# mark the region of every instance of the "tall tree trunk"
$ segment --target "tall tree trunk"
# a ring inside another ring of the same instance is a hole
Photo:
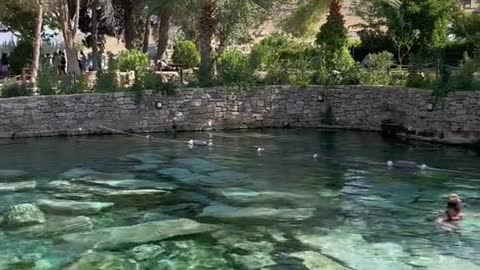
[[[166,10],[161,12],[160,16],[159,31],[157,48],[156,61],[163,60],[167,47],[169,38],[170,20],[172,16],[172,12],[170,10]]]
[[[92,8],[92,18],[91,25],[92,45],[93,71],[99,71],[100,69],[100,57],[98,45],[98,14],[99,0],[94,0]]]
[[[151,16],[147,14],[146,19],[144,35],[143,43],[143,47],[142,51],[145,53],[148,53],[149,45],[150,38],[151,32],[150,20]]]
[[[201,11],[201,15],[199,21],[199,39],[200,47],[201,61],[199,69],[199,79],[200,83],[205,85],[211,83],[213,76],[213,46],[212,44],[216,28],[218,24],[217,17],[217,12],[215,2],[211,0],[207,0],[202,6]]]
[[[73,22],[73,26],[70,17],[68,1],[66,0],[58,0],[57,4],[59,9],[59,13],[60,25],[62,29],[62,33],[64,38],[64,43],[66,54],[67,63],[67,67],[68,73],[81,74],[78,61],[78,56],[75,47],[75,36],[78,29],[78,20],[80,8],[80,0],[75,0],[75,13]]]
[[[44,9],[43,5],[42,0],[37,0],[35,1],[36,7],[36,19],[34,36],[33,47],[33,56],[32,67],[31,82],[35,87],[37,80],[40,63],[41,45],[41,35],[43,24],[43,9]]]
[[[125,8],[125,12],[124,17],[125,15],[124,22],[124,36],[126,49],[130,50],[134,49],[135,31],[134,9],[134,6],[129,6]]]

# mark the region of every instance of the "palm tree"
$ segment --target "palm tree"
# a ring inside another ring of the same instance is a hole
[[[198,40],[201,56],[201,61],[199,69],[199,79],[202,84],[208,84],[211,80],[213,76],[213,46],[212,44],[219,25],[218,15],[220,11],[219,6],[220,1],[235,1],[245,5],[253,5],[262,8],[267,8],[279,1],[280,0],[158,0],[156,3],[157,7],[163,9],[180,11],[192,8],[198,10],[197,24],[198,30]]]
[[[218,29],[219,23],[218,17],[219,11],[220,1],[234,1],[243,5],[250,5],[264,9],[268,9],[278,4],[285,3],[281,0],[153,0],[158,8],[163,9],[174,10],[178,12],[189,9],[194,9],[198,11],[197,23],[198,31],[198,40],[201,56],[201,61],[199,71],[199,78],[201,83],[208,83],[211,81],[213,74],[213,40]],[[307,2],[313,7],[327,7],[331,0],[304,0]],[[401,0],[377,0],[394,6],[398,6]],[[312,16],[317,16],[317,13],[311,13]],[[322,12],[326,12],[325,8]]]
[[[148,42],[151,31],[150,28],[151,28],[150,24],[152,16],[155,16],[158,22],[159,23],[154,24],[159,28],[156,30],[158,34],[157,47],[157,51],[155,59],[157,61],[162,60],[166,51],[168,43],[171,17],[172,19],[174,5],[160,5],[161,3],[155,0],[150,0],[147,4],[147,23],[145,27],[144,40],[144,46],[143,51],[147,53],[148,47]]]
[[[154,59],[158,61],[163,60],[163,58],[165,54],[167,48],[169,36],[170,22],[171,19],[173,14],[173,10],[166,8],[161,10],[158,14],[159,19],[158,38],[157,48],[156,59]]]

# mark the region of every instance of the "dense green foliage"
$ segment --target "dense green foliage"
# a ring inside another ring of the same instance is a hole
[[[362,76],[361,81],[362,84],[371,85],[389,85],[391,82],[391,78],[390,69],[393,64],[393,54],[386,52],[381,53],[368,55],[365,62],[367,69],[364,76]]]
[[[63,95],[67,95],[83,93],[88,91],[89,89],[86,80],[85,76],[81,75],[77,76],[72,74],[72,75],[64,77],[60,82],[58,86],[58,93]]]
[[[264,39],[253,47],[250,56],[250,60],[249,60],[251,67],[257,70],[265,70],[272,66],[276,65],[280,58],[283,51],[291,49],[295,47],[295,43],[287,37],[282,35],[274,34]]]
[[[117,73],[118,69],[118,64],[117,59],[111,59],[109,60],[108,65],[108,69],[104,72],[100,73],[97,77],[96,83],[94,88],[96,92],[102,93],[115,92],[120,91],[121,89],[119,82]]]
[[[472,58],[467,54],[465,52],[464,58],[460,64],[460,67],[457,73],[452,76],[452,82],[451,82],[453,90],[457,89],[468,90],[480,90],[480,56],[478,55]]]
[[[344,48],[348,46],[348,31],[345,25],[344,18],[341,12],[341,5],[339,1],[336,0],[331,3],[326,23],[322,25],[319,32],[317,36],[316,43],[321,46],[326,50],[335,51],[335,50]]]
[[[32,89],[13,80],[9,80],[11,81],[6,81],[0,89],[1,95],[4,98],[16,97],[25,96],[29,96],[33,95],[33,93]]]
[[[4,27],[13,32],[19,33],[22,38],[30,41],[33,37],[33,29],[35,17],[34,12],[33,5],[33,1],[4,0],[1,1],[0,16],[0,21]]]
[[[37,86],[40,94],[43,95],[52,95],[56,94],[58,89],[59,83],[59,79],[60,79],[57,75],[55,69],[43,69],[39,74],[39,76]]]
[[[299,1],[299,6],[295,10],[292,15],[285,20],[282,25],[284,30],[288,33],[296,37],[310,36],[317,33],[318,25],[322,19],[323,15],[328,9],[328,1]]]
[[[96,83],[94,88],[96,92],[101,93],[116,92],[120,90],[120,86],[117,79],[117,75],[115,73],[111,72],[104,72],[97,77]]]
[[[162,89],[171,87],[161,77],[149,72],[149,59],[154,53],[148,48],[152,33],[157,42],[157,59],[163,59],[173,25],[176,33],[171,62],[194,70],[186,73],[187,83],[203,85],[218,84],[245,86],[256,84],[292,84],[302,86],[310,84],[327,84],[403,85],[433,89],[442,93],[459,90],[472,90],[478,88],[480,36],[480,13],[461,13],[456,0],[353,0],[353,12],[363,19],[359,33],[360,41],[350,39],[352,30],[346,28],[342,6],[343,1],[303,0],[292,3],[270,0],[224,0],[206,1],[176,0],[150,0],[138,2],[133,0],[80,1],[79,27],[86,37],[82,44],[93,48],[93,33],[96,32],[97,53],[102,53],[105,48],[105,35],[120,36],[130,50],[120,53],[115,61],[108,62],[115,66],[98,72],[95,92],[130,90],[140,95],[144,89]],[[41,2],[4,0],[4,6],[0,13],[0,22],[5,29],[14,31],[20,41],[10,58],[10,66],[13,72],[19,74],[23,68],[32,62],[32,41],[39,2],[44,4],[44,24],[42,28],[59,32],[67,26],[74,26],[76,1]],[[82,93],[89,90],[83,76],[61,77],[56,74],[56,70],[39,70],[36,85],[42,95]],[[254,30],[273,14],[288,16],[280,25],[288,35],[273,34],[259,41]],[[124,72],[132,71],[136,73],[134,86],[128,88],[120,86],[117,70]],[[60,2],[69,8],[69,18],[59,18]],[[42,44],[41,54],[52,51]],[[97,14],[96,30],[94,22],[94,8]],[[142,47],[142,38],[144,51],[150,55],[134,49]],[[315,43],[310,42],[316,32]],[[65,39],[67,47],[74,47]],[[68,67],[69,72],[78,73]]]
[[[253,71],[249,64],[248,57],[236,50],[232,49],[224,52],[218,57],[217,61],[217,65],[218,77],[220,81],[226,84],[237,84],[242,82],[246,82],[252,78]]]
[[[184,41],[179,41],[175,43],[173,51],[172,60],[175,64],[183,65],[188,68],[193,68],[198,66],[200,62],[200,54],[196,45],[193,41],[183,40]]]
[[[343,83],[347,84],[354,83],[350,77],[352,73],[352,69],[355,63],[348,47],[349,45],[348,32],[345,26],[344,19],[341,10],[341,5],[339,1],[332,1],[330,5],[329,14],[327,18],[327,22],[322,26],[317,36],[316,43],[320,48],[317,80],[319,83],[330,84],[338,84]]]
[[[33,50],[32,43],[26,40],[20,40],[17,44],[10,57],[10,69],[13,74],[21,74],[23,68],[28,66],[31,64],[33,56]]]
[[[473,13],[469,14],[465,13],[458,17],[454,22],[452,26],[452,31],[454,35],[458,38],[468,42],[472,42],[478,48],[480,48],[480,13]]]
[[[153,73],[148,73],[143,76],[143,85],[144,89],[153,90],[160,89],[163,85],[163,83],[161,75]]]
[[[149,66],[149,62],[148,55],[140,51],[136,50],[129,50],[121,52],[118,56],[117,61],[119,70],[123,72],[134,71],[138,74],[142,74],[146,72]]]

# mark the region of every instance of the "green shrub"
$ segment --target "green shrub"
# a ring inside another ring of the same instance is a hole
[[[89,91],[88,86],[86,78],[82,75],[78,76],[67,76],[61,80],[61,81],[58,86],[58,93],[64,95],[78,94],[81,93],[86,92],[88,89]]]
[[[270,68],[275,68],[273,67],[268,67],[271,65],[276,65],[278,61],[281,57],[280,52],[283,51],[283,55],[285,56],[297,47],[295,43],[287,37],[282,35],[274,34],[264,39],[253,47],[249,57],[249,61],[250,65],[253,70],[260,70],[265,71]],[[288,52],[285,50],[290,50]]]
[[[147,71],[149,66],[149,62],[148,55],[140,51],[136,50],[128,50],[120,53],[116,59],[116,63],[118,63],[118,67],[122,72],[135,71],[136,74],[142,74]]]
[[[319,50],[319,54],[315,61],[317,72],[315,73],[313,81],[318,84],[327,85],[352,84],[359,84],[360,68],[356,65],[347,48],[331,51],[333,50],[328,50],[321,47]]]
[[[66,79],[62,79],[60,83],[58,89],[58,94],[65,95],[75,94],[79,93],[79,90],[76,88],[76,84],[72,81],[74,80]]]
[[[26,67],[32,63],[33,55],[33,49],[32,42],[24,40],[20,40],[17,44],[10,57],[9,63],[11,72],[14,74],[21,74],[23,68]]]
[[[13,80],[8,80],[10,81],[6,81],[0,90],[1,92],[1,96],[4,98],[16,97],[25,96],[29,96],[33,95],[33,93],[32,89],[20,84]]]
[[[288,78],[289,74],[288,73],[288,68],[285,66],[284,61],[277,59],[268,64],[267,68],[266,66],[266,71],[267,73],[265,79],[265,83],[270,84],[276,84],[278,85],[283,84],[287,84],[289,83]]]
[[[429,72],[425,72],[423,68],[423,63],[429,60],[420,54],[410,56],[410,63],[408,73],[405,84],[408,87],[423,89],[428,89],[435,90],[439,88],[439,83],[434,73]]]
[[[375,54],[369,54],[366,58],[366,66],[367,70],[363,74],[361,81],[362,84],[371,85],[389,85],[392,80],[390,72],[390,69],[393,64],[393,54],[387,51]]]
[[[200,63],[200,54],[198,49],[196,45],[193,41],[185,40],[183,41],[178,41],[174,46],[173,50],[172,61],[176,64],[183,65],[188,68],[192,68],[197,67]]]
[[[289,61],[289,69],[288,80],[289,84],[305,87],[309,85],[311,81],[311,76],[310,72],[311,68],[311,59],[305,56],[299,55],[297,59]]]
[[[480,71],[480,58],[478,59],[474,58],[470,58],[466,52],[464,55],[464,59],[461,61],[459,69],[452,77],[452,85],[453,89],[458,90],[480,90],[480,82],[475,79],[475,74]]]
[[[98,75],[94,89],[95,92],[102,93],[116,92],[120,90],[120,86],[119,86],[116,73],[112,71],[108,71]]]
[[[118,61],[113,55],[109,55],[108,62],[107,71],[110,72],[115,72],[119,71],[119,66]]]
[[[39,90],[40,95],[55,95],[58,88],[59,83],[59,79],[54,69],[47,69],[39,72],[38,80],[37,82],[37,86]]]
[[[152,73],[146,73],[142,78],[143,83],[143,87],[148,90],[155,90],[161,88],[163,85],[162,77],[158,74]]]
[[[416,71],[412,72],[411,70],[407,76],[406,82],[406,86],[409,87],[423,89],[429,89],[433,90],[438,89],[438,82],[433,74],[422,72],[424,71]]]
[[[247,57],[240,52],[234,49],[232,50],[228,50],[222,53],[217,60],[217,65],[218,77],[221,82],[228,85],[241,83],[242,82],[247,82],[251,81],[253,72],[249,65]]]
[[[396,54],[396,48],[391,38],[388,34],[381,31],[377,31],[368,29],[363,29],[357,33],[360,39],[360,43],[352,47],[354,54],[354,59],[360,63],[368,55],[373,53],[377,53],[385,51],[395,53],[395,57],[399,57]]]
[[[177,86],[173,83],[169,82],[163,82],[162,78],[159,74],[151,73],[147,73],[143,76],[137,77],[133,85],[128,90],[135,93],[135,98],[138,102],[143,98],[144,90],[151,90],[156,93],[160,92],[166,95],[172,95]]]
[[[80,92],[90,92],[92,90],[89,85],[88,82],[87,77],[84,75],[80,75],[77,79],[76,84],[77,82],[77,86]]]

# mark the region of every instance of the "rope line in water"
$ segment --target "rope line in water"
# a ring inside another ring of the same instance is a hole
[[[115,133],[146,139],[150,141],[159,143],[164,142],[172,142],[184,144],[188,144],[189,141],[169,139],[159,138],[149,135],[141,135],[134,133],[122,131],[113,128],[102,126],[98,127]],[[354,163],[361,163],[371,165],[385,165],[385,163],[366,161],[355,160],[341,159],[335,159],[330,157],[318,156],[314,159],[330,160],[334,160],[347,162]],[[275,153],[280,154],[280,151],[271,150],[267,150],[259,146],[250,146],[254,149],[257,149],[257,153],[260,155],[264,153]],[[216,148],[220,148],[233,149],[243,150],[245,148],[234,146],[230,146],[215,144],[211,145]]]
[[[189,141],[179,140],[160,138],[158,138],[151,135],[141,135],[133,133],[122,131],[107,127],[103,126],[98,126],[98,127],[115,133],[122,134],[134,137],[142,138],[152,142],[158,142],[156,143],[167,142],[171,142],[184,144],[188,144],[191,142]],[[239,147],[228,146],[222,145],[214,144],[213,147],[216,147],[232,149],[242,149]]]
[[[189,144],[190,141],[178,140],[171,139],[159,138],[149,135],[141,135],[134,133],[117,130],[112,128],[103,126],[98,127],[115,133],[116,133],[130,136],[145,139],[151,142],[161,143],[164,142],[171,142],[185,144]],[[317,156],[313,158],[316,160],[330,160],[346,162],[350,163],[365,164],[373,166],[386,166],[385,162],[368,161],[345,159],[336,159],[331,157]],[[480,173],[469,172],[454,170],[429,167],[428,166],[428,170],[441,172],[452,173],[465,174],[473,176],[480,176]],[[274,153],[281,154],[281,152],[272,150],[267,150],[259,146],[252,146],[252,148],[257,149],[257,154],[261,155],[264,153]],[[241,147],[213,144],[212,147],[230,149],[242,150],[245,149]],[[206,145],[202,147],[207,147]]]

